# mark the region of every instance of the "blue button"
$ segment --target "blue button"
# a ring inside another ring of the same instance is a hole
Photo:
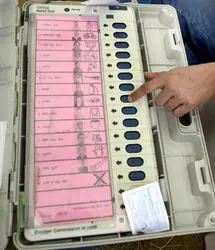
[[[126,3],[131,2],[131,0],[120,0],[120,3]]]
[[[139,167],[143,165],[144,164],[144,160],[140,157],[133,157],[131,158],[130,158],[127,160],[127,164],[131,167]]]
[[[117,67],[120,69],[130,69],[131,68],[131,64],[128,62],[119,62],[118,64],[117,62]]]
[[[116,57],[121,59],[124,58],[126,59],[130,57],[130,54],[127,52],[117,52],[116,55]]]
[[[119,73],[118,76],[119,79],[122,80],[131,80],[133,77],[134,76],[130,73]]]
[[[126,147],[126,151],[129,153],[138,153],[142,151],[142,146],[139,144],[128,144]]]
[[[125,139],[130,140],[136,140],[140,138],[140,133],[136,131],[128,131],[127,133],[126,131],[124,135]]]
[[[113,23],[112,27],[113,25],[113,28],[118,29],[125,29],[127,27],[125,23]]]
[[[126,107],[122,108],[122,113],[126,115],[133,115],[137,113],[137,109],[134,107]]]
[[[120,97],[121,102],[126,103],[130,102],[128,100],[128,95],[124,95]]]
[[[123,125],[126,127],[134,127],[138,126],[139,123],[137,119],[126,119],[123,121]]]
[[[133,84],[127,83],[125,84],[120,84],[119,89],[122,91],[133,91],[134,89],[134,88]]]
[[[124,39],[128,37],[127,33],[123,32],[115,32],[113,35],[114,37],[120,39]]]
[[[128,48],[129,46],[130,45],[126,42],[116,42],[115,45],[116,48]]]
[[[140,181],[145,179],[145,173],[142,171],[133,171],[129,173],[129,179],[132,181]]]

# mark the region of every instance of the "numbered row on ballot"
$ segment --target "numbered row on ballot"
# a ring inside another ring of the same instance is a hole
[[[67,41],[54,41],[48,40],[50,41],[42,40],[37,40],[36,44],[37,48],[37,50],[42,51],[72,51],[70,50],[76,51],[80,50],[81,51],[99,51],[99,42],[96,40],[89,40],[81,41],[83,40]]]
[[[60,62],[62,63],[56,62],[37,62],[36,65],[36,72],[70,72],[77,73],[81,74],[82,72],[85,73],[89,73],[87,72],[93,73],[97,73],[101,72],[100,65],[100,63],[98,62]]]
[[[47,108],[56,107],[54,108],[61,107],[86,107],[103,106],[103,100],[102,95],[96,95],[92,96],[88,95],[83,95],[80,93],[74,96],[36,96],[35,99],[35,107],[38,108]],[[93,110],[95,114],[94,116],[95,118],[99,118],[100,117],[99,113],[99,109],[96,113],[96,110],[91,109],[92,117],[93,115]],[[78,112],[82,110],[73,110],[75,109],[71,110],[74,112]],[[56,111],[51,113],[53,114],[52,115],[56,116]],[[40,113],[41,115],[41,111],[39,111]]]
[[[80,168],[84,167],[83,166],[83,161],[76,159],[72,159],[74,160],[61,160],[57,161],[39,162],[35,162],[35,166],[36,176],[47,176],[51,175],[70,174],[76,174],[80,173]],[[86,163],[88,168],[88,172],[97,172],[108,171],[109,169],[109,164],[107,156],[102,158],[98,158],[88,159],[84,163]]]
[[[99,144],[97,145],[87,145],[69,146],[59,147],[39,148],[35,148],[35,162],[45,161],[64,160],[73,159],[82,160],[92,158],[99,158],[106,157],[108,156],[107,149],[107,144]]]
[[[103,107],[78,107],[76,108],[41,108],[35,109],[35,120],[39,121],[48,120],[80,120],[85,119],[83,120],[90,119],[104,118],[104,116]]]
[[[70,95],[74,95],[75,91],[80,91],[85,95],[101,95],[102,93],[102,87],[101,83],[82,83],[81,85],[75,84],[60,84],[60,85],[57,83],[53,84],[36,84],[35,87],[35,91],[36,95],[47,96],[51,95],[58,96],[64,95],[62,96]]]
[[[36,54],[36,61],[55,61],[59,62],[66,61],[70,61],[91,62],[100,62],[100,56],[99,52],[95,51],[85,51],[80,48],[80,46],[77,46],[77,48],[74,48],[69,51],[37,51]]]
[[[63,146],[80,145],[95,144],[106,143],[106,135],[105,131],[95,132],[86,132],[82,131],[84,132],[80,132],[57,134],[38,134],[34,136],[35,146],[38,147]]]
[[[89,131],[97,131],[97,132],[101,131],[105,131],[105,120],[103,119],[93,119],[89,120],[57,120],[39,121],[35,121],[34,128],[34,134],[40,134],[65,133]]]
[[[72,174],[67,175],[49,176],[37,177],[36,182],[36,191],[39,192],[39,191],[65,189],[84,188],[100,186],[106,186],[110,185],[110,178],[108,170],[107,172],[88,173]],[[82,166],[81,168],[80,166],[80,172],[81,170]]]
[[[41,72],[36,73],[36,83],[42,83],[40,84],[47,83],[66,83],[70,84],[79,82],[80,83],[101,83],[102,78],[100,73],[84,73],[78,70],[76,72],[72,73],[62,73],[56,72],[48,73],[40,71]]]
[[[37,30],[37,40],[52,40],[50,41],[57,40],[63,40],[63,41],[67,40],[74,41],[93,40],[98,40],[98,32],[86,31],[65,31],[41,30]]]
[[[98,24],[96,20],[91,21],[83,19],[83,21],[81,21],[82,19],[78,20],[60,20],[62,21],[56,20],[46,20],[48,21],[42,20],[38,20],[37,23],[37,30],[51,30],[56,31],[54,30],[61,31],[79,31],[98,32]],[[78,18],[78,17],[79,16],[75,17]],[[56,18],[57,20],[57,15]]]

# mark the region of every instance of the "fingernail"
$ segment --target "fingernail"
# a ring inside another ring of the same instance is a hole
[[[133,101],[131,96],[128,96],[128,101],[131,102]]]

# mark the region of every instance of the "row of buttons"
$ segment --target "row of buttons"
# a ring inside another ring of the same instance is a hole
[[[143,165],[144,161],[141,157],[131,157],[133,158],[128,158],[127,162],[128,166],[133,167],[139,167]],[[139,144],[129,144],[125,146],[126,151],[131,154],[134,153],[140,153],[142,150],[142,146]],[[124,133],[124,138],[127,140],[136,140],[140,139],[141,135],[138,131],[128,131]],[[136,127],[139,125],[139,121],[135,118],[127,118],[123,120],[123,126],[129,128]],[[127,106],[121,108],[122,114],[127,115],[133,115],[137,114],[137,108],[133,106]],[[134,90],[134,85],[131,83],[122,83],[118,86],[120,91],[129,92]],[[144,179],[146,174],[142,171],[131,171],[129,174],[129,179],[134,180],[140,180],[136,177],[138,176]],[[133,77],[132,73],[128,72],[120,72],[118,75],[118,79],[124,81],[130,81]],[[117,68],[123,70],[127,70],[132,68],[132,63],[125,61],[116,63]],[[116,58],[121,59],[126,59],[130,58],[130,53],[126,51],[117,51],[115,54]],[[114,44],[116,48],[122,49],[127,49],[130,45],[125,41],[116,41]],[[127,38],[127,32],[114,32],[113,37],[119,40]],[[115,23],[111,26],[115,29],[125,29],[127,24],[122,23]],[[128,103],[128,95],[121,95],[120,99],[122,103]],[[115,86],[111,87],[109,88],[115,90]],[[115,99],[115,97],[110,97],[110,100]],[[109,36],[108,31],[106,34]]]

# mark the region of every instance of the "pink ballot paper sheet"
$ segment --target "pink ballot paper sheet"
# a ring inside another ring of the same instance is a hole
[[[102,86],[102,79],[99,47],[98,16],[36,16],[36,57],[34,91],[34,167],[35,179],[34,202],[34,212],[35,220],[41,225],[68,223],[77,223],[105,219],[113,219],[112,196],[107,144]]]

